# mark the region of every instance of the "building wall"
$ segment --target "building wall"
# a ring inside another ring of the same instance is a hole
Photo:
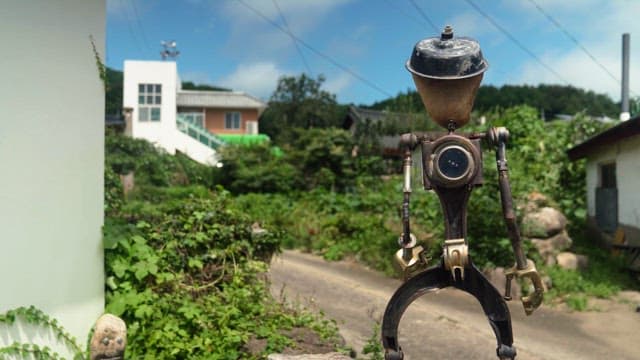
[[[258,121],[258,109],[210,109],[212,108],[206,110],[205,121],[207,130],[215,134],[243,134],[247,133],[247,121]],[[240,129],[236,130],[230,129],[225,129],[225,112],[240,112],[241,122]]]
[[[640,136],[635,136],[630,138],[624,139],[615,144],[610,145],[594,150],[587,160],[587,197],[588,213],[589,217],[595,217],[595,190],[599,185],[599,165],[616,161],[616,176],[618,192],[618,216],[619,222],[622,227],[640,229],[640,190],[640,160]],[[629,239],[634,242],[640,242],[640,239]],[[627,231],[627,233],[633,233],[633,231]]]
[[[3,2],[0,14],[0,41],[3,45],[0,94],[0,163],[2,167],[0,184],[0,312],[21,306],[34,305],[55,318],[83,344],[91,327],[104,308],[104,270],[101,228],[103,220],[104,125],[104,85],[100,78],[89,36],[93,37],[96,48],[103,60],[105,55],[105,0],[68,0],[64,1],[33,0]],[[46,344],[67,358],[72,358],[47,332],[19,323],[9,328],[0,326],[0,347],[14,341]]]
[[[171,61],[140,61],[126,60],[124,64],[123,99],[123,107],[129,107],[133,109],[131,127],[131,133],[134,138],[143,138],[163,148],[171,154],[175,154],[175,142],[174,135],[176,131],[176,94],[178,83],[176,63]],[[138,84],[162,84],[162,97],[160,121],[139,121]]]

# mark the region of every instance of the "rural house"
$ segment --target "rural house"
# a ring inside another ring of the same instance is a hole
[[[178,151],[201,163],[213,165],[217,163],[216,149],[228,142],[262,141],[269,138],[259,134],[258,118],[267,106],[263,101],[241,92],[218,91],[182,90],[176,63],[169,61],[128,61],[124,63],[123,104],[126,122],[125,134],[138,138],[143,138],[163,148],[172,155]]]
[[[613,235],[616,231],[624,235],[625,243],[630,246],[640,246],[640,179],[640,117],[636,117],[621,123],[571,148],[567,152],[571,160],[586,158],[586,183],[588,214],[588,222],[591,230],[595,230],[609,245],[613,239]]]
[[[399,146],[400,134],[409,131],[416,123],[420,121],[419,115],[375,110],[362,108],[351,106],[343,121],[342,127],[346,130],[350,131],[355,138],[367,137],[371,140],[377,142],[377,146],[381,148],[382,156],[386,158],[398,158],[402,156],[402,152]]]

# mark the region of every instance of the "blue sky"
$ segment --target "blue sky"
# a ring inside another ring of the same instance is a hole
[[[325,76],[324,88],[336,94],[341,103],[370,104],[414,87],[404,65],[415,43],[423,38],[438,35],[435,30],[416,8],[415,4],[438,29],[450,23],[457,35],[473,37],[478,40],[490,65],[482,84],[567,84],[607,94],[616,101],[620,99],[621,33],[631,33],[631,96],[640,95],[640,23],[637,17],[640,12],[640,0],[287,0],[185,0],[181,1],[107,0],[107,33],[106,62],[108,66],[121,70],[125,59],[160,60],[161,40],[175,40],[181,53],[177,61],[181,79],[227,87],[268,99],[280,76],[308,73]],[[255,13],[250,6],[284,29],[288,29],[306,44],[357,75],[359,79],[301,44],[298,52],[291,37]],[[471,4],[475,4],[510,35],[496,28]],[[562,28],[557,27],[544,13],[552,17]],[[580,47],[587,50],[597,61],[592,60]],[[527,48],[522,49],[509,36]],[[537,60],[526,51],[536,54]]]

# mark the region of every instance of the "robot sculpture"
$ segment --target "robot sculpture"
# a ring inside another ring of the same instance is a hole
[[[460,133],[456,131],[468,122],[476,93],[488,65],[477,42],[471,38],[454,37],[452,27],[446,26],[440,37],[424,39],[417,43],[406,66],[411,73],[418,91],[431,119],[448,131],[440,133],[404,134],[400,140],[404,150],[404,197],[402,209],[403,232],[399,239],[400,250],[395,254],[395,260],[404,273],[405,281],[396,291],[389,301],[384,314],[381,331],[386,360],[398,360],[404,357],[397,336],[398,325],[403,314],[412,301],[429,291],[453,286],[472,295],[479,301],[497,339],[497,356],[501,359],[514,359],[516,355],[513,340],[510,314],[505,300],[510,300],[511,281],[514,277],[531,279],[535,292],[521,299],[527,316],[531,314],[542,302],[544,289],[534,263],[525,257],[513,207],[505,150],[509,135],[507,128],[492,128],[483,133]],[[506,288],[504,297],[489,282],[473,263],[468,253],[466,217],[468,200],[473,188],[483,183],[481,147],[483,143],[495,149],[502,209],[508,233],[515,256],[515,266],[506,271]],[[412,152],[421,149],[424,188],[435,192],[440,200],[445,220],[445,239],[441,259],[438,265],[428,268],[424,250],[421,246],[416,246],[416,238],[410,231],[409,207],[411,187]]]

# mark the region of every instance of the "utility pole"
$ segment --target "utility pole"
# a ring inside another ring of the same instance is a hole
[[[168,58],[172,60],[174,60],[179,56],[180,52],[176,49],[177,44],[175,40],[170,40],[172,41],[162,41],[161,44],[163,46],[163,50],[160,53],[162,60],[166,60]]]
[[[630,119],[629,102],[629,74],[630,40],[630,34],[625,32],[622,36],[622,70],[621,107],[620,120],[625,121]]]

